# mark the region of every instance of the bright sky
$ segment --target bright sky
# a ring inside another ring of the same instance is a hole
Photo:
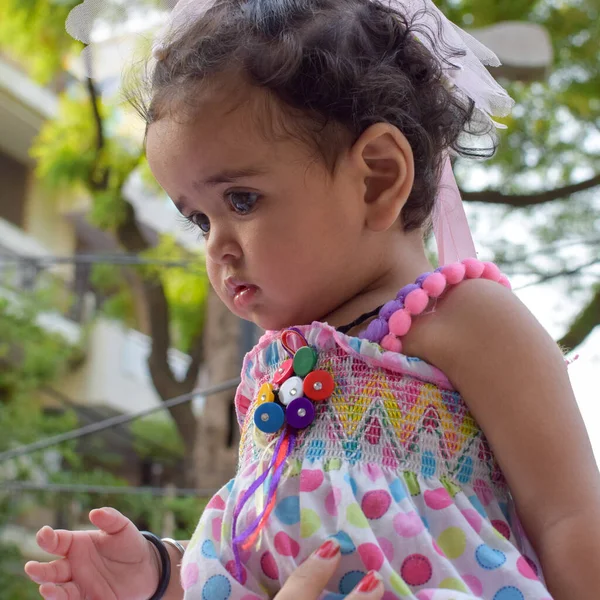
[[[600,465],[600,391],[599,385],[600,373],[600,329],[598,326],[582,346],[578,348],[576,354],[580,358],[570,365],[569,370],[574,391],[592,443],[597,463]],[[536,316],[556,340],[564,333],[566,324],[565,318],[569,318],[571,311],[561,311],[560,306],[565,306],[569,301],[554,286],[548,286],[530,288],[517,293],[520,298]]]

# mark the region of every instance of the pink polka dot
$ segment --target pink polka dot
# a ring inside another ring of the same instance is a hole
[[[338,488],[332,488],[332,489],[325,499],[325,508],[328,514],[332,516],[338,516],[338,508],[341,502],[342,498],[342,491]]]
[[[408,585],[415,586],[423,585],[431,579],[432,573],[432,566],[429,560],[426,556],[419,554],[413,554],[406,558],[401,567],[401,577]]]
[[[270,579],[275,580],[279,580],[279,572],[277,564],[271,552],[267,551],[262,555],[260,562],[261,567],[265,575]]]
[[[250,594],[245,596],[240,600],[264,600],[261,598],[253,594]]]
[[[452,505],[452,499],[446,489],[442,487],[437,489],[433,491],[427,489],[424,493],[424,499],[427,506],[435,510],[441,510],[446,508]]]
[[[252,550],[250,549],[240,549],[240,558],[242,562],[243,563],[247,563],[250,559],[252,555]]]
[[[280,532],[275,535],[274,541],[274,545],[277,552],[283,556],[287,556],[291,557],[296,558],[299,553],[300,549],[299,543],[292,539],[289,535],[284,532]]]
[[[467,584],[472,592],[477,596],[481,596],[483,593],[483,586],[480,580],[476,577],[472,575],[463,575],[462,577],[463,581]]]
[[[224,510],[225,508],[225,503],[223,499],[217,494],[210,500],[206,507],[206,509],[211,509]]]
[[[435,540],[432,540],[432,543],[434,548],[438,555],[439,555],[445,558],[445,554],[444,553]]]
[[[197,564],[193,563],[188,563],[184,568],[181,575],[181,583],[184,590],[187,590],[191,587],[197,583],[199,575],[199,570]]]
[[[213,519],[211,524],[212,528],[212,537],[215,542],[221,542],[222,520],[219,516]]]
[[[416,536],[424,530],[424,525],[422,520],[415,511],[408,513],[398,513],[394,518],[393,524],[396,531],[400,536],[408,538]]]
[[[386,538],[381,538],[381,537],[376,539],[379,546],[383,552],[386,558],[390,562],[392,562],[394,558],[394,546],[390,540]]]
[[[383,596],[382,599],[383,600],[398,600],[398,599],[397,595],[392,592],[388,591],[386,591]]]
[[[417,600],[433,600],[435,591],[433,590],[423,590],[419,592],[418,592],[416,596]]]
[[[381,468],[376,464],[370,463],[366,465],[366,469],[367,475],[372,482],[374,482],[383,475]]]
[[[317,490],[323,482],[324,478],[323,470],[317,469],[313,470],[305,469],[301,471],[300,480],[300,492],[311,492]]]
[[[524,557],[520,557],[517,561],[517,566],[519,573],[527,579],[536,580],[538,579],[536,574],[530,565]]]
[[[480,515],[476,510],[472,509],[466,509],[461,511],[462,514],[472,528],[478,533],[481,531],[482,523],[482,519]]]
[[[230,560],[225,566],[226,569],[233,578],[243,585],[245,585],[247,578],[247,573],[246,569],[242,566],[241,571],[241,578],[238,580],[236,564],[234,560]]]
[[[382,551],[377,545],[370,543],[363,543],[358,548],[358,552],[367,571],[374,570],[379,571],[384,561],[384,556]]]
[[[492,524],[496,530],[508,540],[510,540],[511,531],[507,523],[501,520],[492,520]]]
[[[378,519],[385,515],[391,505],[392,499],[390,493],[384,490],[374,490],[366,493],[362,499],[361,506],[363,512],[367,518],[373,520]]]

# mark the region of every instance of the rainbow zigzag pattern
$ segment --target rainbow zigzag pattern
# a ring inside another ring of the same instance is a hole
[[[339,347],[320,353],[319,368],[329,371],[335,379],[336,386],[332,398],[318,406],[316,419],[313,425],[298,435],[297,447],[291,458],[326,462],[324,468],[345,461],[353,464],[357,462],[375,463],[399,472],[411,472],[427,477],[442,477],[461,485],[482,481],[495,488],[505,490],[505,481],[484,436],[458,392],[443,389],[410,375],[392,372],[382,367],[370,366],[356,356],[352,356]],[[256,434],[252,422],[254,403],[251,399],[243,426],[240,450],[240,469],[261,457],[269,440]],[[264,380],[255,381],[256,390],[272,376],[270,372],[264,374]]]

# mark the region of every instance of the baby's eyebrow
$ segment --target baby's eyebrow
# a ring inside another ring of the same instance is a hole
[[[192,183],[195,189],[199,190],[204,187],[209,187],[225,183],[233,183],[240,179],[254,177],[266,174],[267,170],[262,167],[250,167],[242,169],[225,169],[202,180],[197,180]]]

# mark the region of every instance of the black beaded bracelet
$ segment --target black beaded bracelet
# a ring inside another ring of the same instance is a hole
[[[171,572],[171,565],[169,553],[164,543],[157,536],[150,532],[145,531],[141,532],[144,538],[145,538],[155,546],[159,554],[161,562],[161,574],[157,588],[150,600],[162,600],[170,582]]]

